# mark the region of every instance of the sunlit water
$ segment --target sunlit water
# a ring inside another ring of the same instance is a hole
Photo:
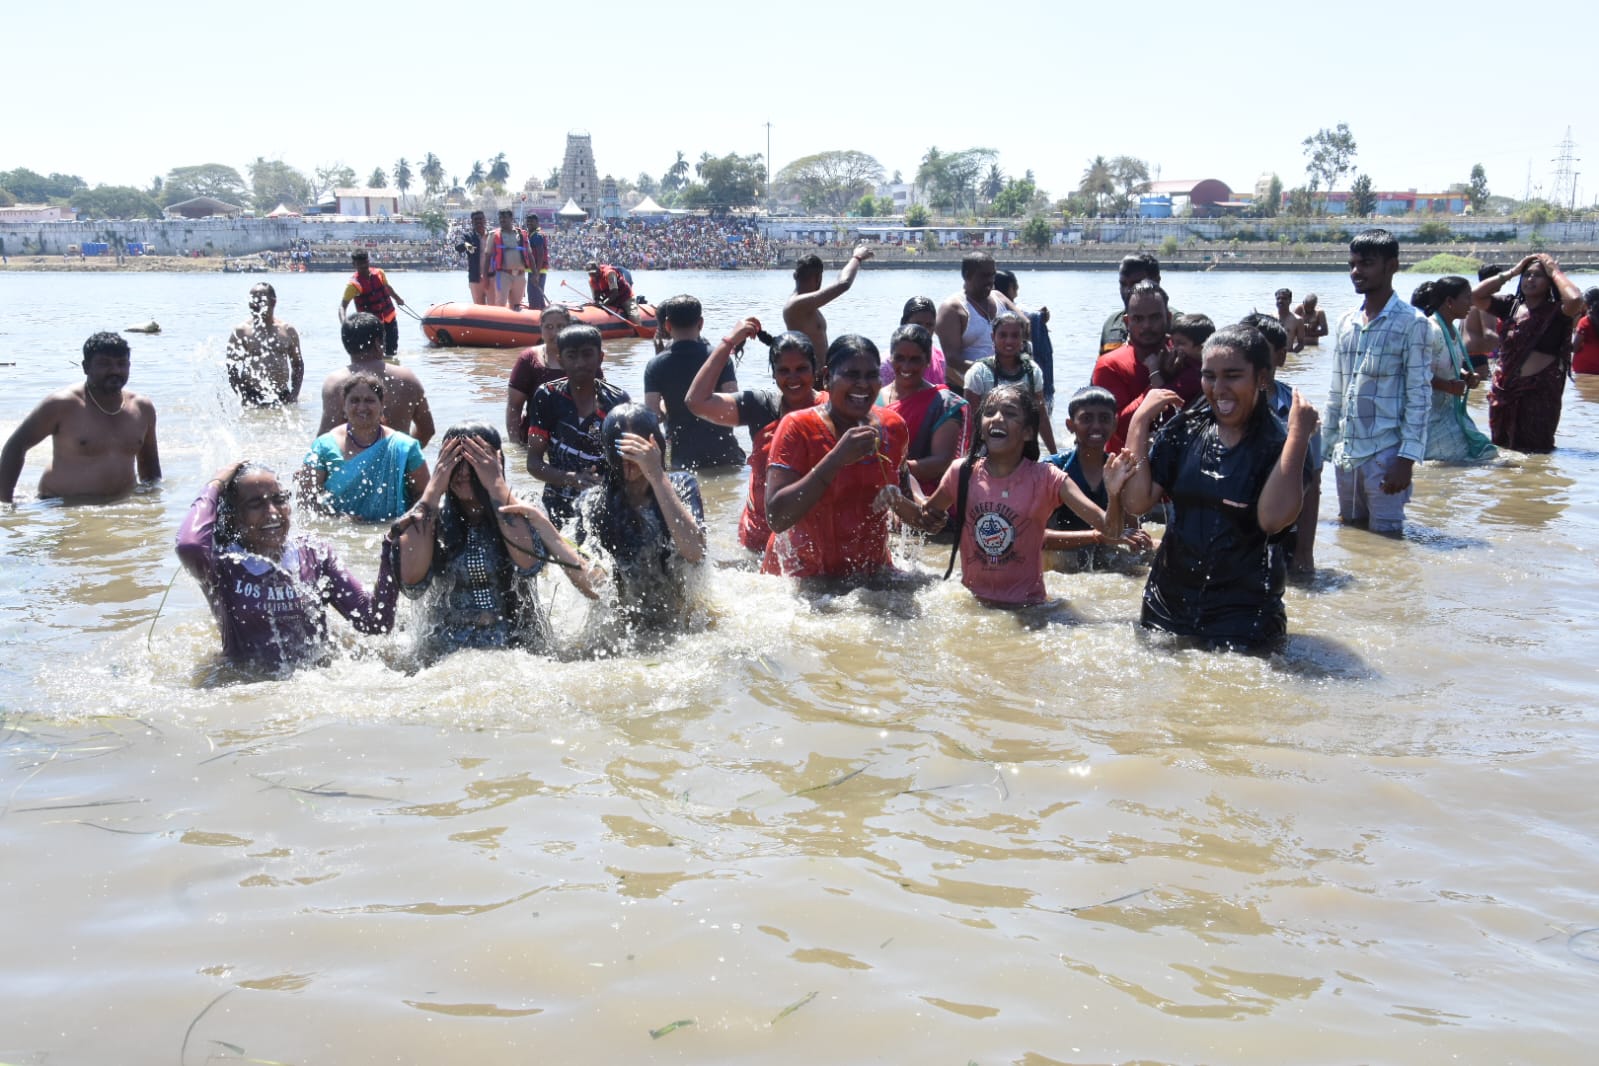
[[[158,319],[162,335],[133,338],[133,386],[158,403],[164,483],[103,508],[30,503],[0,518],[1,880],[0,1062],[882,1062],[1574,1063],[1590,1061],[1599,947],[1594,801],[1599,432],[1594,384],[1568,392],[1559,452],[1472,469],[1421,469],[1406,542],[1338,529],[1328,478],[1315,589],[1288,591],[1289,650],[1274,659],[1170,650],[1136,628],[1140,577],[1049,575],[1073,620],[1036,627],[978,607],[956,582],[812,601],[735,565],[707,572],[708,628],[644,655],[588,660],[575,644],[588,608],[559,575],[539,582],[563,643],[560,661],[513,652],[458,654],[411,676],[393,668],[407,633],[281,681],[217,684],[215,625],[171,550],[180,517],[211,471],[245,455],[291,471],[313,435],[318,382],[339,365],[337,275],[276,275],[280,312],[305,338],[308,402],[295,412],[238,412],[221,371],[225,329],[243,317],[250,276],[0,276],[0,428],[6,434],[46,391],[77,380],[78,346],[91,331]],[[401,358],[423,376],[441,427],[470,416],[500,423],[509,352],[428,349],[407,317]],[[1024,274],[1023,302],[1050,305],[1062,389],[1086,378],[1100,323],[1117,297],[1110,275]],[[1173,274],[1173,303],[1230,322],[1286,286],[1319,292],[1333,321],[1354,300],[1342,275]],[[640,273],[642,293],[700,295],[713,340],[746,313],[778,323],[786,274]],[[905,297],[953,292],[957,275],[868,270],[827,313],[833,329],[886,339]],[[744,478],[705,478],[714,557],[731,563]],[[376,571],[376,533],[295,513],[295,523],[329,537],[364,580]],[[461,275],[396,275],[394,285],[418,309],[466,293]],[[648,342],[609,345],[609,374],[638,397]],[[1327,349],[1293,358],[1286,377],[1324,403]],[[941,572],[945,549],[903,544],[907,564]],[[762,384],[765,363],[752,346],[741,380]],[[46,450],[38,449],[20,484],[31,495]],[[536,492],[514,457],[513,485]]]

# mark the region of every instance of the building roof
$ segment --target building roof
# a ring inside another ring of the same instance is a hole
[[[367,188],[353,187],[334,189],[334,196],[341,198],[377,198],[398,199],[399,195],[397,190],[385,188]]]
[[[171,215],[175,214],[190,218],[198,218],[217,215],[237,216],[244,210],[241,206],[225,202],[215,198],[202,196],[172,204],[165,208],[165,213]]]

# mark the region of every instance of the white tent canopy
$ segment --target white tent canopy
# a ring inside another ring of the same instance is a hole
[[[669,212],[656,202],[652,196],[647,195],[641,202],[629,210],[630,215],[663,215]]]
[[[294,210],[290,208],[284,203],[280,203],[275,209],[267,214],[266,218],[300,217],[300,212]]]
[[[558,216],[564,218],[587,218],[587,212],[582,208],[576,204],[575,200],[569,197],[566,203],[557,213]]]

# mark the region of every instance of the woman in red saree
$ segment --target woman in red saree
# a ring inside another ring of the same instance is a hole
[[[1489,277],[1474,287],[1473,306],[1496,315],[1501,321],[1499,359],[1489,396],[1489,423],[1494,444],[1529,453],[1552,451],[1561,412],[1561,400],[1570,368],[1573,321],[1584,310],[1581,292],[1550,256],[1540,253],[1527,256],[1514,268]],[[1521,279],[1515,298],[1496,295],[1506,282],[1519,275]]]
[[[968,403],[941,384],[935,385],[928,382],[925,376],[933,348],[933,335],[920,324],[901,325],[892,335],[889,351],[894,377],[878,396],[877,405],[897,413],[905,422],[909,433],[907,467],[925,495],[932,495],[945,471],[960,454],[967,435]]]

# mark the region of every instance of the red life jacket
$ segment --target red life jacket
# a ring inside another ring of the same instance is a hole
[[[369,268],[369,273],[364,280],[359,273],[353,274],[348,282],[359,290],[353,299],[357,311],[372,313],[385,322],[393,321],[396,317],[396,309],[389,295],[389,288],[383,270],[376,268]]]
[[[591,284],[597,301],[606,303],[615,302],[619,303],[629,301],[633,298],[633,290],[626,278],[611,264],[599,264],[599,278]]]
[[[501,272],[503,257],[503,230],[497,229],[493,232],[490,247],[489,271],[496,273]],[[513,227],[517,238],[516,245],[521,254],[524,268],[532,269],[534,262],[525,231],[520,228]]]

